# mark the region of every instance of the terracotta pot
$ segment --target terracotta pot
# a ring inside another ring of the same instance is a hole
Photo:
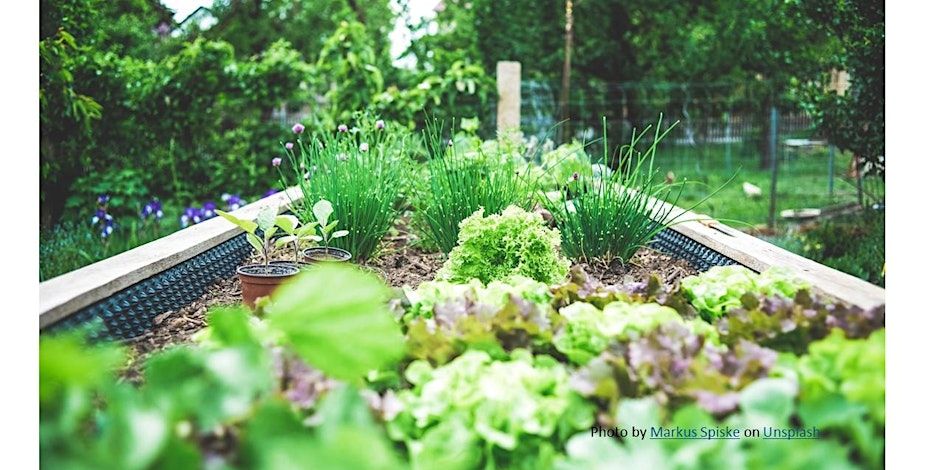
[[[279,285],[301,271],[294,263],[276,263],[267,265],[247,265],[238,267],[236,271],[241,284],[243,302],[253,309],[257,299],[264,296],[270,296]]]
[[[348,251],[338,248],[332,247],[314,247],[312,248],[308,248],[303,251],[303,257],[304,261],[311,264],[325,261],[340,262],[348,261],[353,257]]]

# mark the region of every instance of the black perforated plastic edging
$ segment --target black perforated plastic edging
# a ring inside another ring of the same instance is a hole
[[[238,236],[182,263],[122,290],[103,300],[84,308],[47,328],[45,332],[92,326],[100,320],[104,328],[90,329],[92,339],[127,339],[142,335],[152,328],[153,318],[159,314],[180,309],[202,296],[210,286],[219,280],[233,275],[237,266],[250,254],[251,248],[244,237]],[[688,261],[700,272],[714,266],[739,264],[733,260],[669,228],[659,233],[651,244],[652,248]]]
[[[738,265],[739,263],[689,238],[670,228],[666,228],[658,233],[650,246],[654,249],[688,261],[699,271],[705,271],[714,266],[721,266]]]
[[[153,317],[165,312],[177,310],[189,304],[204,294],[210,286],[219,280],[234,275],[236,269],[253,250],[244,236],[239,236],[210,249],[186,261],[122,290],[63,319],[47,328],[45,332],[87,326],[100,319],[104,328],[92,328],[90,332],[92,339],[128,339],[144,334],[153,327]]]

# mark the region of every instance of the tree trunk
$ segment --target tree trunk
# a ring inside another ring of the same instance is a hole
[[[566,0],[565,7],[565,38],[564,61],[562,73],[562,82],[560,102],[560,117],[563,122],[562,127],[562,143],[570,140],[569,103],[570,96],[571,64],[571,59],[573,43],[573,0]]]

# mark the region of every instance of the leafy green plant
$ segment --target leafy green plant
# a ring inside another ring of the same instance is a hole
[[[348,230],[342,230],[334,231],[338,223],[338,220],[330,221],[333,211],[333,206],[328,200],[321,200],[314,204],[312,211],[316,219],[316,226],[320,233],[323,243],[327,246],[329,246],[330,241],[344,237],[349,234]]]
[[[681,288],[704,319],[712,321],[724,315],[728,310],[742,306],[742,297],[746,294],[773,296],[775,295],[792,299],[801,290],[806,290],[811,287],[809,283],[795,276],[790,270],[775,267],[758,274],[743,266],[716,266],[701,274],[687,277],[681,281]]]
[[[513,205],[499,213],[483,217],[484,209],[479,209],[460,223],[458,244],[450,253],[447,260],[437,275],[443,279],[454,282],[464,282],[475,278],[485,283],[518,275],[526,276],[540,282],[555,283],[562,281],[571,263],[559,254],[560,235],[556,230],[548,228],[540,216]]]
[[[302,225],[297,217],[287,214],[275,217],[275,225],[284,232],[285,236],[278,238],[275,242],[275,247],[281,247],[290,244],[293,248],[295,261],[299,261],[300,251],[303,244],[307,244],[323,242],[325,246],[329,246],[330,241],[347,235],[348,231],[344,230],[334,231],[338,223],[336,220],[330,221],[330,217],[333,212],[332,204],[325,200],[321,200],[314,204],[313,211],[316,220]],[[315,234],[319,231],[320,235]]]
[[[392,438],[406,443],[413,463],[419,468],[545,468],[559,451],[552,444],[578,430],[585,429],[593,423],[593,410],[589,403],[578,396],[570,386],[565,368],[550,356],[533,356],[523,349],[512,352],[510,361],[495,361],[482,351],[468,351],[448,364],[435,369],[423,361],[413,362],[404,373],[413,388],[398,394],[404,409],[388,426]]]
[[[588,303],[577,302],[560,309],[559,314],[565,321],[553,339],[554,346],[576,364],[584,364],[598,355],[609,346],[612,341],[629,333],[644,334],[666,323],[677,322],[683,324],[696,334],[701,335],[711,343],[718,343],[718,334],[714,327],[699,319],[685,320],[672,308],[653,303],[631,303],[620,301],[614,301],[600,309]]]
[[[428,178],[427,189],[421,192],[417,201],[416,225],[438,250],[447,254],[457,245],[461,221],[482,208],[486,214],[498,213],[512,204],[530,209],[534,199],[534,188],[526,168],[521,169],[498,148],[492,148],[479,144],[472,148],[458,139],[457,143],[445,143],[439,126],[431,122],[424,133],[424,143],[429,156],[427,164]]]
[[[390,229],[399,212],[397,204],[405,186],[404,155],[408,139],[400,132],[381,126],[365,116],[354,126],[341,125],[338,130],[320,130],[308,139],[302,136],[304,126],[294,127],[299,130],[295,145],[286,150],[288,165],[277,165],[284,186],[298,185],[303,194],[303,199],[292,202],[293,211],[304,224],[319,220],[314,208],[320,200],[331,201],[336,223],[349,231],[341,238],[332,233],[337,247],[348,250],[356,260],[366,260],[373,254],[381,239]],[[325,229],[332,222],[319,226]]]
[[[261,209],[254,220],[241,219],[227,212],[216,209],[215,213],[245,231],[248,242],[263,258],[264,265],[267,265],[269,261],[269,251],[272,247],[272,240],[277,231],[278,227],[275,223],[277,216],[277,210],[271,206],[266,206]],[[255,231],[261,229],[262,235],[258,236]]]
[[[44,464],[58,468],[200,468],[210,461],[222,466],[270,469],[293,468],[283,462],[315,462],[328,468],[401,468],[401,461],[369,411],[358,386],[367,372],[396,363],[403,350],[403,336],[384,303],[388,288],[376,277],[346,265],[315,266],[289,284],[269,307],[270,320],[255,318],[243,307],[214,309],[207,315],[209,330],[197,344],[175,346],[146,357],[142,365],[143,384],[136,387],[115,376],[128,359],[120,345],[88,345],[76,334],[41,336],[40,341],[40,456]],[[351,386],[334,383],[317,400],[317,425],[311,428],[297,408],[290,406],[296,391],[282,389],[281,384],[310,379],[308,367],[271,373],[284,355],[292,353],[334,377],[352,382]]]
[[[560,193],[543,191],[542,197],[561,233],[563,250],[569,257],[581,260],[598,259],[628,261],[638,249],[652,241],[655,236],[688,211],[672,210],[672,206],[680,197],[685,183],[664,183],[655,166],[656,147],[676,124],[663,130],[661,120],[656,126],[652,142],[646,150],[641,152],[639,145],[651,126],[638,133],[635,129],[630,144],[621,148],[616,161],[608,156],[605,119],[603,140],[604,156],[601,163],[609,167],[621,166],[615,171],[590,172],[586,174],[573,173],[566,181],[557,181],[557,186],[564,188]]]
[[[316,228],[316,223],[312,222],[301,225],[298,218],[289,214],[283,214],[276,217],[274,223],[285,235],[276,239],[273,245],[278,248],[289,245],[293,248],[295,262],[299,262],[301,248],[304,243],[319,242],[323,240],[320,236],[315,234]]]

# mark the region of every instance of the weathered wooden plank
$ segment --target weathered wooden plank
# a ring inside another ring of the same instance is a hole
[[[202,253],[238,235],[242,231],[218,216],[125,252],[40,283],[40,329],[50,325],[70,314]],[[302,195],[298,188],[294,187],[287,192],[283,191],[238,209],[233,213],[242,218],[253,218],[263,206],[276,205],[281,212],[286,209],[290,199],[299,200]]]
[[[702,215],[663,203],[663,209],[669,213],[668,218],[677,217],[672,229],[758,272],[777,266],[790,269],[800,277],[813,285],[815,290],[829,295],[844,302],[864,308],[871,308],[885,305],[885,289],[868,282],[790,252],[758,238],[742,232]]]

